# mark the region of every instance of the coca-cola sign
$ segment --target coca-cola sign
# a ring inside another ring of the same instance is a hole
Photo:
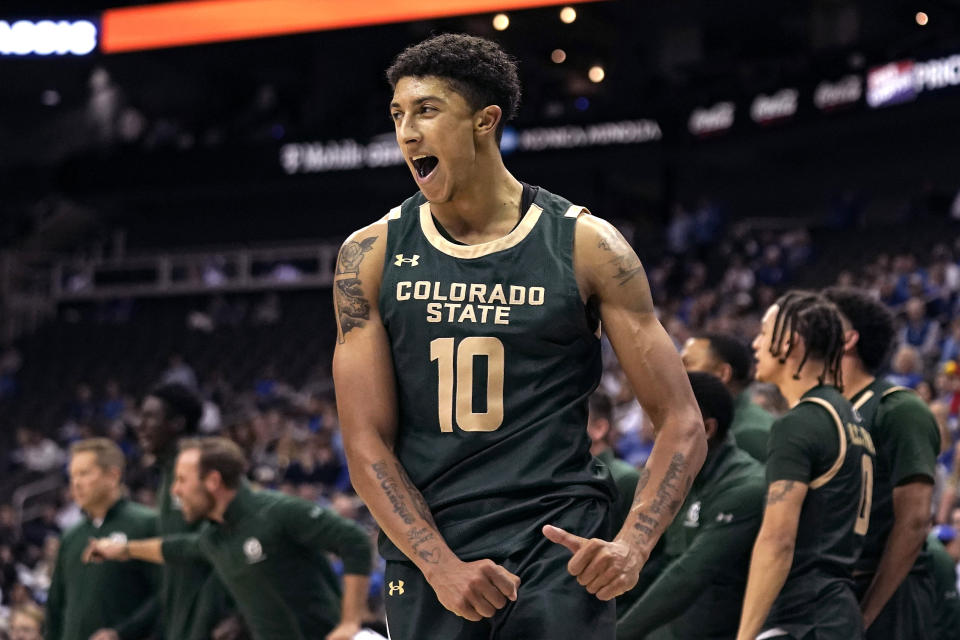
[[[698,136],[715,134],[726,130],[733,126],[735,115],[735,106],[733,102],[726,101],[718,103],[708,108],[698,108],[693,111],[688,122],[688,128],[691,134]]]
[[[799,91],[792,88],[784,88],[772,95],[760,95],[755,98],[751,106],[751,119],[760,124],[765,124],[786,119],[795,115],[797,111]]]
[[[861,78],[855,75],[849,75],[835,82],[822,81],[815,89],[813,100],[816,107],[824,111],[828,111],[852,105],[859,101],[862,95],[863,89]]]

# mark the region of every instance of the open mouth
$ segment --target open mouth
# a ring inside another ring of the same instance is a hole
[[[416,172],[421,179],[424,179],[432,173],[438,164],[438,158],[434,156],[420,156],[412,159],[412,163]]]

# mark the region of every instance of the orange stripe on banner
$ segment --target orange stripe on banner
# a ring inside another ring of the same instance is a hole
[[[443,17],[595,1],[588,0],[463,0],[198,0],[155,5],[109,9],[103,13],[101,27],[101,50],[105,53],[114,53],[308,32]]]

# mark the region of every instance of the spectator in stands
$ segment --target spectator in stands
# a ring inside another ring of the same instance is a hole
[[[22,428],[17,433],[19,448],[14,451],[13,456],[14,462],[19,465],[25,470],[39,474],[46,473],[59,469],[64,463],[65,455],[53,440],[44,436],[37,430]]]
[[[915,388],[918,383],[923,380],[923,370],[920,355],[916,348],[909,345],[901,345],[895,352],[892,362],[891,372],[886,376],[888,380],[899,386],[903,386],[909,388]]]
[[[180,384],[192,390],[196,390],[198,387],[196,374],[194,370],[184,359],[182,354],[175,352],[170,355],[168,362],[168,367],[163,373],[160,380],[160,384]]]
[[[0,353],[0,400],[14,395],[18,391],[17,374],[22,365],[22,358],[18,350],[12,345],[7,345]]]
[[[20,529],[18,525],[16,512],[11,504],[0,504],[0,545],[12,546],[19,542],[21,535]]]
[[[103,419],[109,424],[119,420],[122,418],[126,409],[126,404],[121,392],[118,382],[114,379],[109,379],[105,386],[105,398],[101,403],[99,412]]]
[[[676,203],[673,208],[672,216],[666,231],[667,244],[669,251],[675,255],[682,255],[686,254],[690,247],[694,224],[694,219],[682,204]]]
[[[68,418],[72,422],[80,424],[90,424],[97,418],[97,408],[93,398],[93,394],[92,389],[89,384],[82,382],[76,386],[74,400],[70,403]]]
[[[335,486],[343,469],[341,462],[335,454],[331,446],[329,432],[322,432],[309,435],[286,469],[284,475],[284,481],[289,482],[297,486],[307,483],[312,484],[320,484],[330,487]]]
[[[927,318],[926,313],[926,303],[922,298],[914,297],[908,300],[906,304],[906,323],[898,335],[898,343],[915,347],[924,360],[937,358],[940,354],[940,328],[938,323],[934,320]]]
[[[681,355],[684,365],[688,372],[707,372],[719,378],[735,398],[733,421],[729,430],[739,447],[761,462],[766,461],[769,432],[774,420],[773,415],[753,402],[748,387],[752,380],[753,355],[750,347],[732,335],[709,333],[686,340]]]
[[[33,546],[41,547],[49,536],[59,536],[61,531],[56,521],[58,511],[56,505],[52,503],[42,505],[41,516],[23,524],[22,528],[24,541]]]
[[[44,613],[42,609],[35,604],[30,603],[19,607],[13,610],[10,617],[10,640],[43,640],[44,620]]]
[[[956,317],[949,323],[949,331],[942,344],[939,361],[941,365],[949,361],[956,361],[960,360],[960,317]]]

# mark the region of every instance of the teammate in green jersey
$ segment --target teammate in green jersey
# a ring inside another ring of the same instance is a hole
[[[923,551],[929,525],[937,456],[940,448],[940,432],[935,418],[924,402],[913,392],[876,377],[893,343],[895,328],[892,314],[881,302],[858,290],[831,287],[823,293],[841,310],[847,335],[843,366],[845,394],[862,416],[877,449],[870,523],[862,555],[857,564],[856,581],[868,640],[933,637],[934,585],[929,556]]]
[[[702,372],[690,372],[689,377],[704,420],[709,446],[706,462],[693,484],[684,506],[664,536],[667,565],[641,598],[622,615],[618,612],[617,638],[621,640],[656,638],[660,640],[728,640],[736,634],[750,559],[750,551],[761,521],[766,487],[763,466],[736,446],[729,432],[734,414],[734,400],[719,377]]]
[[[151,390],[142,402],[137,431],[142,449],[154,457],[161,470],[160,484],[157,495],[159,514],[158,535],[163,536],[198,531],[203,522],[187,522],[177,501],[171,494],[178,439],[195,434],[202,411],[201,402],[194,392],[181,384],[163,384]],[[163,564],[159,604],[159,614],[164,639],[169,640],[208,640],[216,627],[218,640],[228,640],[239,635],[236,622],[228,613],[226,591],[210,565],[204,561],[185,564]]]
[[[944,546],[944,541],[949,542],[949,537],[957,535],[950,526],[945,525],[936,528],[928,535],[927,548],[930,556],[936,596],[935,595],[934,633],[929,636],[935,640],[956,640],[960,634],[960,597],[958,597],[956,562]],[[938,534],[944,535],[943,541]]]
[[[560,197],[518,181],[505,169],[498,145],[505,122],[516,114],[520,91],[516,63],[492,41],[448,33],[402,51],[387,72],[394,93],[389,109],[399,146],[420,191],[379,221],[353,234],[342,247],[335,274],[334,294],[339,336],[333,364],[341,426],[353,484],[382,528],[380,551],[387,559],[387,620],[392,638],[539,638],[588,640],[614,637],[615,614],[612,599],[630,589],[655,543],[680,506],[706,452],[703,424],[676,350],[656,317],[645,273],[633,250],[614,227]],[[610,530],[609,511],[614,489],[607,469],[593,462],[586,433],[587,401],[601,377],[600,319],[640,401],[660,431],[628,518],[618,533]]]
[[[46,640],[138,640],[152,633],[152,621],[143,613],[152,609],[159,581],[159,570],[139,561],[128,565],[86,565],[81,560],[89,539],[96,535],[119,541],[156,535],[156,512],[123,497],[122,479],[125,463],[123,453],[113,441],[101,438],[78,441],[72,447],[69,468],[72,495],[84,513],[84,520],[66,532],[61,541],[48,595]]]
[[[792,408],[772,426],[766,472],[768,485],[767,501],[761,526],[752,555],[738,640],[765,640],[769,638],[832,640],[849,640],[863,637],[863,625],[853,587],[853,571],[869,524],[874,448],[870,436],[838,387],[842,386],[840,363],[844,349],[844,331],[836,306],[818,295],[792,291],[773,304],[763,317],[761,331],[752,344],[757,362],[756,379],[775,384]]]
[[[208,520],[199,533],[121,542],[103,538],[91,542],[85,554],[87,561],[139,559],[157,563],[209,562],[232,595],[255,640],[350,640],[359,632],[369,584],[372,552],[366,533],[356,524],[310,502],[269,491],[253,491],[243,478],[247,463],[238,445],[222,437],[182,441],[180,447],[172,492],[181,502],[186,521]],[[344,564],[343,595],[326,554],[331,552],[340,556]]]
[[[730,431],[738,447],[760,462],[766,462],[769,432],[774,420],[774,416],[752,401],[750,392],[747,388],[751,382],[753,358],[749,346],[734,336],[720,333],[708,333],[687,339],[680,356],[687,371],[700,371],[710,373],[720,378],[735,398],[734,416]]]

